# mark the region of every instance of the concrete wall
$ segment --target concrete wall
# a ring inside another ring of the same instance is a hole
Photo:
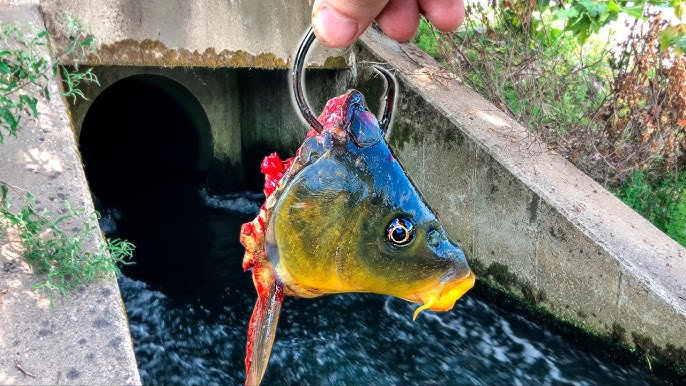
[[[21,256],[23,251],[17,232],[6,224],[0,223],[0,385],[31,384],[106,384],[127,385],[140,383],[123,303],[114,276],[99,283],[83,286],[65,298],[55,297],[53,309],[45,292],[35,288],[46,277],[36,277]],[[5,143],[0,146],[0,180],[16,188],[12,191],[13,207],[18,209],[27,190],[36,197],[36,210],[48,210],[54,217],[66,214],[66,201],[74,208],[82,208],[88,213],[93,213],[93,206],[75,143],[67,109],[62,99],[58,97],[60,86],[57,79],[52,79],[47,86],[53,98],[49,101],[37,90],[25,88],[38,98],[39,120],[24,119],[16,139],[5,137]],[[0,2],[0,19],[4,22],[20,22],[42,29],[42,19],[35,4],[20,4],[10,7]],[[103,245],[103,238],[98,235],[82,241],[87,251],[95,252]],[[60,224],[67,232],[84,226],[78,219]],[[40,51],[42,55],[48,58],[47,51]]]
[[[618,325],[639,337],[648,337],[661,346],[686,347],[686,251],[560,157],[552,154],[520,127],[410,45],[399,45],[370,30],[363,38],[366,47],[323,55],[314,64],[343,65],[341,58],[350,63],[355,73],[365,59],[388,63],[400,78],[400,99],[391,141],[413,178],[442,217],[449,233],[463,244],[471,262],[484,268],[504,266],[518,284],[505,284],[514,292],[528,293],[534,301],[562,318],[602,333],[613,333]],[[285,73],[234,72],[209,68],[225,66],[238,67],[285,68],[308,21],[309,7],[306,1],[269,2],[237,1],[145,1],[45,0],[42,5],[45,21],[55,34],[65,33],[56,16],[64,10],[89,23],[101,43],[101,56],[89,58],[89,63],[139,67],[120,67],[112,73],[100,69],[104,86],[131,74],[152,73],[169,76],[188,88],[203,105],[212,127],[213,157],[232,164],[268,147],[289,151],[299,142],[301,125],[289,112],[289,99],[278,79],[286,79]],[[3,313],[12,316],[3,325],[13,324],[17,332],[2,332],[0,382],[28,382],[32,379],[21,378],[10,359],[26,353],[31,345],[13,347],[7,336],[27,334],[40,338],[40,326],[22,328],[16,317],[37,318],[43,310],[36,308],[35,314]],[[98,337],[103,333],[81,329],[80,316],[105,310],[85,303],[77,314],[65,313],[57,326],[61,332],[38,351],[35,361],[49,355],[69,357],[75,348],[69,328]],[[75,162],[74,144],[65,128],[67,113],[62,104],[48,107],[54,122],[41,122],[29,146],[43,148],[41,132],[59,126],[53,138],[68,138],[68,142],[57,142],[59,150],[73,153],[65,159]],[[314,75],[309,82],[311,93],[324,99],[341,92],[348,73]],[[88,207],[84,177],[78,164],[69,164],[70,175],[45,184],[48,174],[34,183],[49,189],[78,185],[79,202]],[[116,367],[116,378],[80,378],[81,383],[119,383],[139,381],[129,370]],[[13,9],[40,25],[40,19],[33,5]],[[25,178],[27,164],[15,162],[17,183]],[[108,310],[121,310],[121,304],[110,291],[107,306]],[[88,102],[74,108],[75,128],[88,106]],[[92,302],[98,302],[98,286],[83,293]],[[123,363],[131,364],[130,347],[125,339]],[[166,69],[140,66],[208,67]],[[44,382],[50,383],[55,371],[46,371]],[[362,86],[369,100],[374,99],[365,82]],[[60,374],[71,371],[67,364],[60,364]],[[21,149],[6,159],[23,158]],[[95,99],[99,91],[89,88],[88,95]],[[105,353],[99,368],[108,369]],[[231,107],[238,98],[238,113]],[[112,312],[121,319],[121,311]]]
[[[562,158],[551,153],[525,130],[457,81],[452,75],[432,67],[437,65],[410,45],[396,45],[372,31],[363,39],[367,46],[358,49],[357,59],[392,63],[402,83],[391,143],[422,190],[441,215],[450,234],[462,243],[468,256],[486,269],[494,263],[502,264],[518,281],[508,289],[527,296],[560,317],[609,336],[620,327],[631,333],[649,337],[658,345],[674,344],[686,348],[686,339],[681,333],[686,327],[684,292],[686,251]],[[265,153],[278,150],[282,155],[291,154],[301,141],[304,127],[293,112],[288,93],[286,71],[220,70],[193,68],[110,67],[97,69],[105,86],[132,74],[151,73],[165,75],[183,84],[196,95],[210,117],[216,160],[227,154],[232,164],[251,165],[247,175],[256,175],[256,165]],[[315,111],[319,111],[328,97],[339,94],[347,87],[349,72],[311,72],[308,84]],[[374,106],[381,88],[379,80],[362,71],[359,86]],[[74,110],[75,123],[88,107],[88,102],[81,102]]]
[[[129,66],[119,66],[95,67],[93,71],[98,77],[100,85],[90,84],[83,88],[86,99],[71,100],[70,109],[77,138],[81,131],[84,119],[90,107],[102,92],[116,82],[131,76],[148,75],[159,75],[188,89],[201,105],[210,125],[208,132],[200,125],[201,150],[198,162],[200,169],[208,173],[208,185],[215,190],[241,190],[246,182],[245,177],[258,177],[258,166],[265,154],[277,151],[283,156],[291,156],[301,143],[307,130],[305,125],[296,114],[291,102],[288,84],[288,72],[284,70],[232,69],[227,68],[215,69],[203,67],[176,67],[172,68]],[[321,110],[329,98],[345,91],[350,80],[349,70],[310,70],[308,74],[308,96],[315,110]],[[261,181],[254,184],[259,187]]]
[[[98,55],[89,59],[90,64],[119,64],[151,66],[200,65],[214,67],[286,68],[290,65],[291,56],[308,24],[311,10],[308,1],[300,0],[270,1],[240,0],[236,1],[212,0],[45,0],[40,3],[48,26],[56,36],[64,36],[68,33],[62,19],[63,11],[68,12],[80,21],[86,21],[100,44]],[[319,48],[312,54],[311,63],[319,66],[344,67],[347,57],[346,53]]]
[[[390,63],[400,81],[400,94],[391,143],[427,198],[441,215],[449,233],[462,243],[470,260],[483,267],[504,267],[517,278],[507,285],[563,319],[607,335],[625,328],[629,341],[634,333],[635,341],[647,337],[659,346],[672,345],[683,350],[686,342],[686,250],[561,157],[550,151],[524,129],[459,81],[412,45],[394,43],[373,30],[362,38],[367,48],[359,56],[364,59]]]

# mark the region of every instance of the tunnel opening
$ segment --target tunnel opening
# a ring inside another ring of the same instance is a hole
[[[169,77],[145,74],[127,77],[115,82],[101,92],[94,100],[84,117],[79,136],[79,145],[86,174],[97,210],[102,214],[101,224],[107,236],[124,238],[135,245],[134,264],[121,267],[125,274],[144,281],[162,290],[174,292],[177,283],[203,279],[202,275],[194,274],[198,269],[197,256],[202,256],[209,241],[209,231],[203,217],[196,214],[205,207],[198,193],[203,185],[207,175],[207,163],[202,158],[211,152],[210,123],[202,105],[187,88]]]
[[[148,204],[147,199],[140,200],[142,195],[158,196],[162,191],[167,195],[178,193],[178,188],[186,186],[195,187],[203,182],[206,172],[199,164],[199,154],[211,144],[201,143],[201,133],[209,130],[209,122],[199,102],[185,87],[169,78],[157,75],[136,75],[116,82],[103,91],[94,101],[84,118],[79,139],[80,148],[91,190],[96,197],[106,205],[121,208],[128,208]]]

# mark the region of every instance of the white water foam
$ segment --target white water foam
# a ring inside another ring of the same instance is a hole
[[[258,212],[261,205],[265,198],[264,194],[250,191],[233,193],[221,195],[213,195],[208,193],[207,189],[203,187],[199,190],[199,195],[208,206],[230,212],[252,215]]]

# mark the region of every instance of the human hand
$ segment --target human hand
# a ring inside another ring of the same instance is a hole
[[[463,0],[315,0],[312,14],[314,31],[319,40],[327,46],[336,48],[348,46],[358,38],[369,26],[375,18],[386,35],[398,41],[406,41],[413,37],[419,26],[420,13],[425,15],[430,22],[438,29],[445,32],[453,30],[461,24],[464,18],[464,5]]]

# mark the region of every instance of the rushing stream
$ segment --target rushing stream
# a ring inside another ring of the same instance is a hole
[[[284,305],[272,355],[263,385],[537,385],[541,384],[620,385],[661,384],[644,371],[605,361],[572,347],[561,338],[518,316],[504,311],[468,293],[449,313],[423,312],[414,323],[411,317],[416,306],[394,298],[375,295],[341,295],[310,299],[287,299]],[[144,385],[238,385],[244,382],[244,362],[246,331],[255,296],[249,274],[241,270],[242,247],[237,241],[240,224],[254,217],[262,198],[261,194],[247,193],[216,197],[202,191],[185,207],[173,198],[154,210],[143,207],[125,212],[110,211],[108,230],[131,240],[137,245],[136,265],[127,269],[119,282],[127,310],[140,372]]]

